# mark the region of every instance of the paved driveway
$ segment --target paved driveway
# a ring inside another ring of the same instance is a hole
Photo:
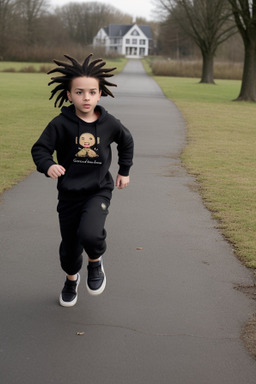
[[[230,247],[223,239],[209,213],[203,206],[192,177],[187,175],[179,160],[179,153],[185,145],[185,122],[174,104],[166,99],[154,81],[146,75],[139,61],[129,61],[123,73],[115,78],[118,83],[115,100],[102,99],[102,104],[131,129],[135,139],[135,158],[130,187],[123,191],[115,191],[107,224],[108,246],[104,264],[107,275],[107,290],[99,297],[89,297],[85,288],[86,267],[82,270],[78,304],[72,308],[63,308],[58,305],[58,298],[64,279],[58,260],[59,232],[56,211],[56,184],[42,175],[35,173],[6,193],[0,206],[1,245],[0,381],[4,384],[156,384],[255,384],[256,365],[240,339],[241,327],[255,311],[255,302],[233,288],[237,284],[253,284],[252,274],[237,261]],[[113,165],[114,174],[118,167]]]

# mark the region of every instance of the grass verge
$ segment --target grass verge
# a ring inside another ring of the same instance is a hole
[[[256,270],[256,201],[255,197],[256,191],[255,175],[256,159],[255,153],[256,131],[255,127],[256,113],[256,103],[232,102],[238,96],[241,82],[236,80],[217,80],[216,85],[200,84],[199,79],[155,76],[155,79],[167,97],[175,103],[183,115],[187,123],[187,144],[181,155],[181,160],[188,171],[196,177],[201,195],[205,205],[212,213],[213,217],[218,221],[220,229],[225,237],[233,246],[237,256],[247,266]],[[148,73],[152,75],[151,69],[146,59],[143,63]]]
[[[187,144],[181,156],[182,161],[188,171],[195,175],[200,187],[200,191],[206,207],[211,211],[214,218],[218,220],[219,226],[223,234],[232,244],[239,259],[248,267],[256,268],[256,201],[255,197],[256,191],[255,175],[256,161],[255,153],[256,131],[255,127],[256,115],[256,105],[252,103],[240,103],[232,101],[238,95],[241,83],[237,81],[225,80],[218,80],[216,85],[199,84],[199,79],[154,77],[167,97],[174,101],[182,113],[187,123]]]
[[[34,168],[30,153],[31,146],[39,136],[46,125],[57,112],[52,103],[48,101],[49,97],[49,90],[47,86],[48,77],[44,74],[11,73],[0,73],[1,88],[2,90],[0,97],[1,112],[0,129],[0,151],[1,155],[0,180],[0,193],[14,185],[31,172]]]

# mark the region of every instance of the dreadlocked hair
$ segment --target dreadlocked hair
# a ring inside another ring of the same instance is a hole
[[[51,91],[51,95],[50,100],[58,93],[55,102],[54,106],[61,107],[64,102],[68,101],[67,92],[69,89],[71,80],[74,78],[83,76],[95,78],[99,80],[99,88],[102,92],[102,96],[108,96],[114,97],[113,93],[106,86],[116,86],[116,84],[111,83],[104,79],[114,76],[110,72],[117,68],[103,68],[106,63],[100,58],[91,61],[92,53],[89,56],[85,58],[83,64],[78,63],[77,60],[67,55],[63,55],[71,62],[71,64],[56,60],[52,60],[60,67],[57,67],[48,72],[49,75],[55,72],[58,72],[62,74],[62,76],[54,77],[51,78],[52,81],[48,83],[49,86],[55,83],[59,84]]]

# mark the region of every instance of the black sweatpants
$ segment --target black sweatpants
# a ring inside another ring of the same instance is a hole
[[[98,259],[106,250],[106,231],[104,227],[110,203],[110,199],[96,195],[85,200],[81,201],[68,201],[60,200],[58,204],[57,210],[59,214],[59,218],[60,230],[62,239],[59,250],[61,267],[67,274],[72,275],[76,274],[81,269],[83,261],[83,251],[84,249],[90,259]]]

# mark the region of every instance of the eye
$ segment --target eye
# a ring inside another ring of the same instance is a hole
[[[81,95],[83,93],[81,91],[77,91],[76,93],[77,95]]]
[[[97,93],[95,91],[91,91],[90,93],[91,95],[95,95]]]

